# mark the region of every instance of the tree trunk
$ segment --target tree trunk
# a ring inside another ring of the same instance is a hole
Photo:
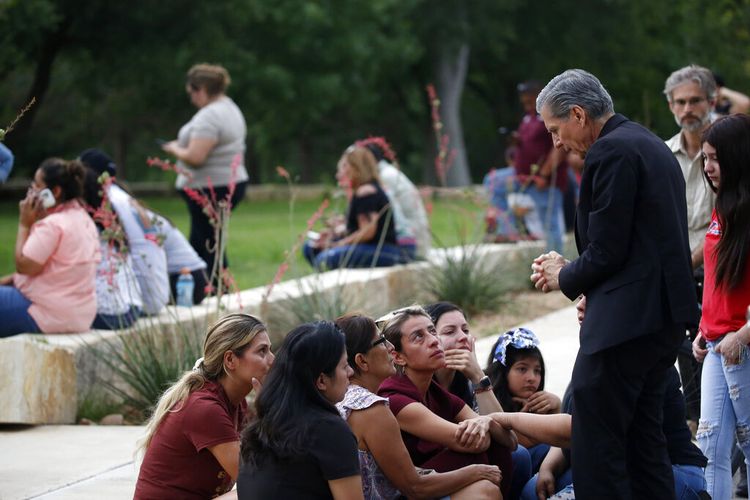
[[[468,69],[470,49],[468,43],[464,42],[456,47],[449,44],[442,47],[439,55],[437,71],[437,82],[436,89],[441,103],[440,110],[443,126],[442,132],[449,137],[448,151],[454,151],[453,161],[447,170],[446,181],[447,186],[466,186],[472,183],[465,147],[461,118],[461,100]]]
[[[15,149],[17,145],[27,143],[30,132],[35,116],[40,108],[50,83],[53,65],[56,57],[66,42],[67,31],[71,24],[70,19],[66,17],[59,25],[55,31],[49,34],[41,46],[33,81],[28,96],[22,106],[26,105],[32,98],[36,98],[36,102],[19,121],[5,141],[10,149]]]

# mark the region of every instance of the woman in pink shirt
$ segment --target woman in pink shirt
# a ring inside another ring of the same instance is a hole
[[[0,338],[22,333],[64,333],[85,331],[89,329],[96,312],[95,277],[96,266],[99,259],[99,246],[96,228],[80,201],[83,190],[84,169],[80,162],[51,158],[44,161],[37,170],[26,196],[19,204],[19,221],[15,251],[16,274],[0,278]]]

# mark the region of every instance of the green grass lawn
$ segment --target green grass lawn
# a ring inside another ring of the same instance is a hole
[[[298,235],[306,230],[306,222],[319,205],[321,200],[296,202],[293,213],[287,201],[258,201],[246,200],[237,207],[230,222],[228,252],[231,270],[241,289],[265,285],[272,280],[280,263],[284,260],[285,252],[292,248]],[[465,242],[476,242],[481,234],[481,216],[484,209],[468,199],[437,199],[432,202],[431,227],[435,237],[434,246],[450,246]],[[0,275],[10,274],[14,271],[13,256],[17,229],[18,211],[17,202],[2,200],[0,207]],[[147,205],[167,216],[187,235],[189,231],[189,217],[183,201],[176,197],[144,198]],[[311,268],[297,252],[284,279],[311,273]],[[328,211],[343,212],[346,208],[343,200],[333,200]]]

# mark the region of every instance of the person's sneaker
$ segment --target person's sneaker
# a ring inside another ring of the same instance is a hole
[[[748,485],[747,470],[743,463],[739,471],[740,475],[735,492],[736,497],[744,498],[748,498]]]

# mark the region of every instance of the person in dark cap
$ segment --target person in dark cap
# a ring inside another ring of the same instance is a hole
[[[176,294],[176,283],[182,269],[187,268],[192,274],[194,281],[193,304],[199,304],[206,295],[206,287],[208,283],[206,272],[207,266],[180,231],[165,217],[147,208],[115,181],[107,188],[107,195],[114,210],[124,227],[129,244],[145,248],[145,252],[133,251],[134,270],[144,295],[144,310],[150,314],[156,313],[169,301],[170,295],[174,298]],[[80,161],[99,176],[106,174],[113,176],[116,171],[116,165],[106,153],[98,149],[92,148],[81,153]],[[86,202],[95,208],[101,205],[100,185],[89,178],[86,188]],[[160,236],[155,239],[148,235]],[[154,240],[162,242],[156,245]]]

